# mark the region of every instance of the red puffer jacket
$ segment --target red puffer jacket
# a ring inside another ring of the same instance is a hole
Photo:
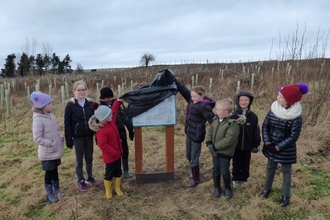
[[[112,108],[113,114],[112,120],[110,122],[103,124],[103,128],[97,131],[96,133],[97,145],[101,148],[104,163],[107,164],[111,163],[117,160],[121,157],[123,153],[121,140],[116,124],[116,120],[117,118],[120,105],[120,102],[116,101],[115,102]]]

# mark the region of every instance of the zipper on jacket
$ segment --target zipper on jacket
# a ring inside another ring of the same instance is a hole
[[[78,127],[79,123],[76,123],[75,128],[75,134],[77,134]]]
[[[189,127],[189,121],[191,108],[193,104],[193,102],[191,102],[188,108],[188,110],[186,120],[187,125],[186,132],[187,133],[188,133]]]
[[[214,140],[212,142],[214,145],[215,147],[216,135],[217,134],[219,129],[222,122],[219,122],[219,123],[216,130],[214,137]]]
[[[85,125],[85,133],[87,133],[88,129],[87,125],[86,120],[85,110],[83,106],[83,108],[84,121]]]
[[[245,125],[242,126],[242,132],[241,130],[242,134],[242,140],[241,145],[241,149],[242,151],[244,147],[244,143],[245,135],[244,137],[245,131],[244,133],[245,129]]]

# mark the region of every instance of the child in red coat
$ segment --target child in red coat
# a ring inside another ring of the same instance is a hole
[[[120,190],[122,173],[121,166],[121,158],[123,153],[121,141],[118,130],[116,124],[116,119],[118,115],[119,110],[122,99],[117,99],[114,103],[112,109],[106,106],[94,102],[92,106],[94,110],[94,116],[90,117],[89,124],[90,129],[96,131],[96,138],[97,144],[101,150],[104,163],[105,163],[105,170],[104,183],[106,194],[107,199],[112,199],[112,183],[114,183],[114,190],[117,195],[121,197],[124,193]],[[99,123],[96,123],[98,119]]]

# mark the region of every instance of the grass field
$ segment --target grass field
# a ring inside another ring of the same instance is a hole
[[[49,204],[46,200],[46,195],[43,185],[43,173],[37,155],[37,147],[32,138],[32,103],[28,100],[27,85],[32,93],[37,78],[31,77],[0,80],[0,84],[11,84],[15,80],[15,89],[11,88],[10,97],[11,116],[7,115],[5,105],[0,108],[0,219],[268,219],[300,219],[317,220],[330,219],[330,165],[329,150],[330,138],[329,133],[330,123],[328,111],[329,100],[330,69],[326,64],[327,60],[316,59],[303,61],[263,62],[236,64],[213,64],[165,66],[154,66],[147,68],[138,68],[80,75],[46,76],[39,78],[41,91],[48,92],[49,84],[52,85],[52,96],[54,100],[54,113],[57,117],[60,127],[64,131],[63,118],[64,108],[61,101],[60,86],[67,82],[71,91],[72,83],[79,79],[85,80],[88,86],[88,95],[98,101],[97,84],[111,86],[118,97],[118,85],[124,85],[124,90],[120,94],[145,85],[151,82],[159,70],[166,68],[174,70],[176,77],[187,85],[200,84],[206,87],[209,94],[217,100],[229,97],[234,99],[237,91],[237,81],[240,81],[240,90],[248,90],[256,97],[251,109],[258,115],[261,124],[271,104],[276,98],[277,90],[285,84],[304,82],[309,84],[310,92],[303,98],[304,118],[303,130],[297,143],[298,149],[298,162],[293,167],[291,204],[284,209],[278,205],[281,194],[282,177],[279,168],[275,177],[273,192],[269,199],[261,200],[258,196],[262,190],[265,176],[266,159],[261,152],[252,155],[250,176],[247,186],[233,189],[234,197],[228,201],[222,196],[218,199],[213,198],[212,159],[207,149],[203,148],[200,160],[201,172],[201,183],[194,189],[188,188],[190,171],[189,164],[185,157],[185,136],[183,126],[186,104],[180,94],[177,95],[177,115],[178,123],[175,127],[174,147],[175,151],[175,179],[167,182],[136,185],[135,178],[122,180],[123,197],[114,196],[111,200],[106,200],[103,183],[104,167],[100,149],[95,145],[94,166],[94,177],[101,183],[99,187],[94,187],[86,192],[80,192],[76,186],[76,179],[74,165],[74,152],[65,148],[59,172],[62,190],[66,195],[56,204]],[[143,152],[144,172],[165,172],[165,131],[163,127],[143,127]],[[135,171],[134,142],[129,141],[130,151],[129,161],[131,173]],[[255,77],[254,85],[251,89],[251,78],[253,72]],[[292,66],[288,72],[288,65]]]

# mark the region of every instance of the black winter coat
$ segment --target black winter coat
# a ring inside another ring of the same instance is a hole
[[[279,152],[275,153],[271,152],[264,146],[262,151],[265,156],[270,160],[278,163],[289,164],[296,163],[297,159],[296,145],[296,141],[298,140],[301,130],[302,124],[302,117],[301,115],[294,119],[286,120],[276,117],[274,113],[270,110],[267,115],[263,123],[262,128],[263,141],[266,143],[271,142],[273,145],[278,147]]]
[[[253,112],[250,109],[251,106],[253,102],[254,98],[249,92],[240,92],[236,97],[236,102],[237,108],[235,112],[239,115],[243,114],[242,113],[242,110],[239,104],[239,97],[242,96],[246,96],[250,98],[250,103],[248,107],[248,109],[245,115],[246,116],[246,120],[245,125],[241,126],[241,130],[236,148],[236,150],[248,151],[252,151],[253,148],[258,148],[261,142],[260,129],[257,115]]]
[[[89,128],[88,121],[91,116],[94,115],[94,111],[92,108],[92,103],[93,103],[90,99],[86,98],[85,99],[85,103],[84,107],[81,107],[76,99],[72,98],[70,99],[69,99],[65,108],[64,122],[65,128],[65,134],[66,142],[67,146],[73,146],[73,138],[88,137],[90,137],[94,135],[94,131],[93,131]]]
[[[185,133],[192,141],[196,143],[200,143],[204,141],[206,133],[206,124],[207,120],[211,124],[213,121],[214,113],[212,111],[215,105],[215,101],[212,99],[205,99],[197,103],[193,103],[191,99],[191,91],[178,81],[179,80],[174,79],[177,86],[178,90],[188,103],[186,114],[185,129]]]

